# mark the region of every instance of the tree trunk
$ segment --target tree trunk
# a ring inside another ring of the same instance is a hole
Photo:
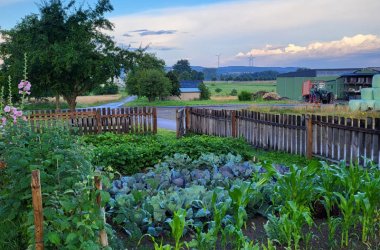
[[[56,108],[57,111],[60,110],[60,98],[59,94],[56,94],[55,98]]]
[[[70,111],[75,112],[77,102],[76,104],[76,100],[77,96],[76,95],[74,96],[68,96],[64,97],[67,102],[69,106]]]

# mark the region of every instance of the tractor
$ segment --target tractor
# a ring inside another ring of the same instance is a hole
[[[330,103],[334,103],[334,93],[326,89],[326,85],[325,82],[313,82],[309,80],[308,80],[303,83],[302,90],[302,92],[303,98],[305,102],[316,103],[321,103],[325,104]]]

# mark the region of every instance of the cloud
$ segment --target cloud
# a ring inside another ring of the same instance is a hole
[[[131,37],[133,36],[127,33],[126,33],[121,36],[127,37]]]
[[[323,42],[313,42],[304,46],[300,45],[293,44],[289,44],[286,46],[279,47],[275,47],[272,45],[267,45],[261,49],[253,49],[247,53],[240,52],[235,56],[239,57],[245,57],[254,56],[258,57],[263,56],[267,56],[286,55],[293,56],[293,55],[305,57],[305,56],[322,57],[339,57],[348,55],[352,54],[365,53],[372,52],[380,49],[380,37],[372,34],[363,35],[359,34],[354,36],[348,37],[343,37],[342,39],[338,40]]]
[[[169,35],[177,33],[177,31],[175,30],[158,30],[158,31],[143,29],[139,29],[141,30],[137,30],[129,31],[135,33],[139,33],[140,36],[144,36],[157,35]]]
[[[178,50],[160,50],[156,54],[166,60],[169,65],[175,63],[178,59],[192,57],[192,65],[217,66],[216,54],[222,54],[221,65],[233,64],[248,65],[248,61],[243,57],[255,47],[261,53],[274,55],[261,61],[257,60],[258,65],[266,66],[272,65],[288,66],[295,61],[286,61],[285,57],[304,54],[313,58],[319,55],[312,51],[330,51],[334,55],[345,55],[353,48],[344,43],[343,36],[351,39],[348,43],[354,43],[353,36],[358,39],[360,44],[371,47],[370,43],[375,43],[366,37],[365,42],[361,42],[357,34],[371,34],[376,37],[380,36],[380,31],[377,24],[380,23],[380,16],[377,12],[380,8],[380,1],[368,0],[345,0],[343,5],[339,1],[323,0],[314,1],[296,0],[268,0],[262,1],[237,0],[225,2],[188,7],[161,9],[114,17],[110,19],[115,25],[114,35],[119,42],[129,43],[129,38],[121,35],[127,33],[136,33],[132,40],[140,42],[143,46],[148,45],[175,48],[182,48]],[[333,43],[328,44],[335,41],[345,46],[343,50]],[[357,49],[356,53],[361,53],[362,50]],[[241,51],[243,55],[235,57]],[[354,45],[356,49],[362,45]],[[280,57],[285,59],[281,60],[275,59]],[[328,50],[328,46],[334,47]],[[336,47],[339,53],[335,52]],[[337,60],[337,67],[340,66]]]
[[[4,6],[13,4],[21,2],[25,2],[29,0],[0,0],[0,6]]]
[[[175,50],[179,50],[181,49],[176,47],[160,46],[152,46],[148,48],[155,51],[170,51]]]

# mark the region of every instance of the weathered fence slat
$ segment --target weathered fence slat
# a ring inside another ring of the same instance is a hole
[[[245,110],[238,111],[234,110],[223,110],[219,111],[213,110],[192,108],[187,110],[189,119],[185,119],[186,132],[189,131],[202,134],[215,135],[226,137],[243,137],[254,147],[277,150],[301,155],[305,155],[309,158],[315,156],[334,161],[344,160],[348,163],[359,160],[361,164],[365,164],[364,158],[370,159],[378,164],[380,160],[379,143],[380,145],[380,119],[374,119],[370,118],[362,120],[340,117],[313,115],[305,118],[305,115],[269,114]]]

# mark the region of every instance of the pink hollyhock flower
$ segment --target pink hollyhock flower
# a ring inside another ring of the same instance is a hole
[[[27,117],[26,116],[22,116],[22,120],[25,121],[27,121]]]
[[[30,91],[26,91],[26,94],[30,95],[32,93]]]
[[[30,91],[31,87],[31,86],[30,82],[26,82],[26,85],[24,87],[24,91]]]
[[[19,111],[14,112],[14,115],[17,117],[21,117],[23,113],[21,110],[17,110]]]
[[[2,117],[1,119],[3,127],[4,125],[5,127],[7,120],[7,118],[6,117]]]
[[[5,112],[7,113],[10,112],[11,108],[10,106],[5,106],[4,111]]]
[[[19,94],[23,94],[23,91],[19,90]]]
[[[18,85],[18,89],[22,89],[24,87],[24,83],[22,80]]]
[[[14,114],[18,111],[17,108],[13,107],[11,108],[12,110],[13,115]]]
[[[16,124],[17,122],[17,116],[13,115],[12,117],[13,119],[13,123]]]

